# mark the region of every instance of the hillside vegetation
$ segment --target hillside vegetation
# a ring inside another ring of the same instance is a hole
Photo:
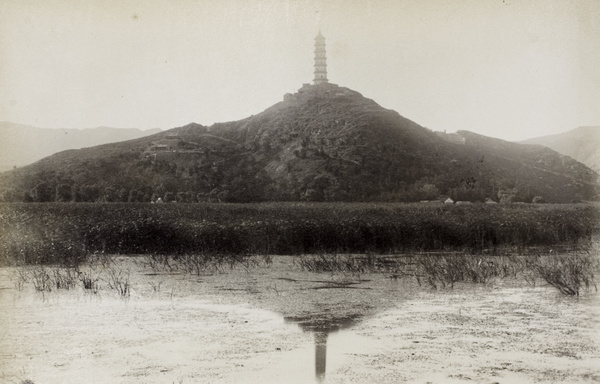
[[[196,202],[307,201],[375,201],[398,202],[433,200],[449,197],[455,200],[482,201],[486,199],[531,202],[536,195],[548,202],[568,202],[594,199],[599,195],[598,174],[572,159],[546,148],[521,145],[459,131],[465,143],[456,143],[409,120],[352,90],[330,84],[303,86],[296,94],[289,94],[280,102],[261,113],[239,121],[215,124],[210,127],[192,124],[140,139],[59,153],[27,167],[0,174],[0,191],[3,201],[69,201],[148,202],[160,197],[162,201]]]

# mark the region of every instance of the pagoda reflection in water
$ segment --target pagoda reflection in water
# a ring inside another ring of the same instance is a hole
[[[319,383],[323,382],[326,372],[327,350],[327,342],[329,331],[325,330],[326,331],[314,331],[315,347],[315,375]]]
[[[312,332],[314,336],[315,349],[315,377],[317,383],[323,383],[325,379],[327,366],[327,343],[330,333],[334,333],[342,329],[347,328],[353,324],[354,324],[355,319],[349,318],[332,318],[325,320],[321,319],[283,318],[288,322],[293,322],[299,325],[302,330],[308,332]]]

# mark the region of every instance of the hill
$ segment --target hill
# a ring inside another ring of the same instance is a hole
[[[599,173],[600,173],[600,126],[583,126],[560,134],[538,137],[522,141],[523,144],[531,144],[542,145],[552,149],[564,155],[569,156]]]
[[[0,174],[0,190],[5,201],[149,201],[158,197],[184,202],[201,201],[408,201],[435,200],[447,195],[457,200],[482,201],[488,198],[531,202],[534,196],[542,196],[547,202],[565,202],[596,197],[599,193],[598,174],[579,163],[547,148],[517,144],[465,132],[449,135],[430,131],[350,89],[331,84],[307,85],[261,113],[242,120],[205,127],[194,123],[139,139],[58,153],[29,166]]]
[[[26,165],[58,152],[70,149],[76,149],[138,138],[161,131],[158,129],[143,131],[136,129],[121,129],[106,127],[100,127],[80,130],[76,129],[48,129],[7,122],[0,122],[0,172]]]

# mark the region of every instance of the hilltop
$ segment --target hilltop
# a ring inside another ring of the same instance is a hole
[[[560,134],[544,136],[521,141],[524,144],[531,144],[542,145],[552,149],[560,153],[571,157],[599,173],[600,173],[600,126],[583,126]]]
[[[58,153],[29,166],[0,174],[0,186],[5,201],[149,201],[154,198],[184,202],[201,201],[407,201],[436,200],[448,195],[455,200],[483,201],[488,198],[530,202],[537,195],[549,202],[566,202],[593,198],[599,194],[598,174],[578,162],[547,148],[512,143],[463,131],[450,135],[430,131],[352,90],[326,83],[318,85],[306,85],[266,110],[242,120],[205,126],[194,123],[139,139]]]
[[[0,122],[0,172],[27,165],[58,152],[70,149],[77,149],[115,142],[134,139],[160,132],[160,128],[144,131],[135,128],[125,129],[102,127],[83,129],[51,129],[7,122]]]

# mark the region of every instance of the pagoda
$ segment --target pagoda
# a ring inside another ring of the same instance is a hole
[[[319,34],[315,37],[315,61],[314,68],[315,66],[314,74],[315,76],[313,82],[315,85],[329,82],[328,81],[327,76],[326,56],[325,39],[319,30]]]

